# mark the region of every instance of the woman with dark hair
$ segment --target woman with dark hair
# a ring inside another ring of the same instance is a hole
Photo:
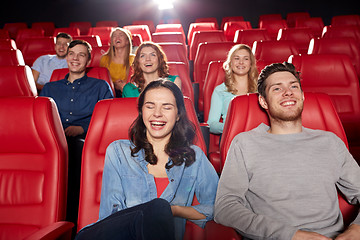
[[[187,219],[204,228],[206,222],[213,218],[213,207],[217,188],[218,176],[205,155],[199,147],[192,145],[195,135],[195,128],[187,117],[183,97],[180,89],[173,82],[166,80],[159,80],[148,83],[138,100],[138,108],[139,114],[129,130],[130,140],[118,140],[110,144],[107,148],[103,175],[99,216],[99,221],[93,225],[81,230],[78,235],[78,239],[182,239]],[[200,204],[192,205],[195,198]]]
[[[151,42],[145,42],[140,45],[136,51],[135,58],[133,64],[133,70],[134,72],[129,83],[124,86],[122,97],[138,97],[141,92],[149,83],[160,78],[164,78],[173,82],[181,89],[181,82],[180,78],[176,75],[169,75],[169,70],[168,68],[166,55],[158,44]]]

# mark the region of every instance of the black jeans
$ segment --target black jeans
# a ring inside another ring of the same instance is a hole
[[[175,239],[174,230],[174,221],[170,206],[170,205],[165,199],[158,198],[149,202],[126,209],[117,212],[100,221],[96,222],[95,224],[84,228],[77,234],[75,240],[114,240],[112,239],[121,240],[170,240]]]

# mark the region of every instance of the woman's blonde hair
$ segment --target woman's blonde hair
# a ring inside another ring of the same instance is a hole
[[[231,61],[236,51],[239,50],[243,49],[247,51],[249,53],[250,57],[251,64],[250,69],[248,73],[248,87],[247,91],[248,93],[252,93],[257,92],[257,79],[259,74],[256,65],[256,60],[249,46],[244,44],[238,44],[234,46],[233,46],[229,52],[226,60],[223,65],[223,68],[225,72],[225,84],[227,88],[227,91],[232,93],[236,95],[237,91],[234,86],[234,74],[231,67]]]

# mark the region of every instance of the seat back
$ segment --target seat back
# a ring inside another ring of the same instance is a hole
[[[182,35],[185,42],[186,42],[186,38],[183,27],[182,26],[180,23],[164,23],[162,24],[158,24],[156,27],[155,31],[156,33],[163,32],[180,32]]]
[[[98,35],[100,37],[102,45],[104,46],[108,46],[110,43],[110,35],[113,29],[112,27],[91,27],[89,30],[89,35]]]
[[[80,31],[80,35],[88,35],[89,33],[90,28],[92,27],[91,22],[87,21],[83,21],[81,22],[70,22],[69,27],[74,27],[79,29]]]
[[[229,21],[244,21],[244,17],[242,16],[227,16],[223,17],[221,22],[220,29],[221,30],[225,29],[224,28],[225,23]]]
[[[67,169],[67,145],[63,129],[55,102],[49,98],[43,97],[9,97],[0,99],[0,137],[1,141],[0,148],[0,177],[1,181],[0,192],[0,239],[12,239],[16,240],[25,239],[40,229],[65,219],[66,209]]]
[[[323,30],[322,37],[325,38],[330,38],[349,37],[353,38],[358,42],[360,42],[360,28],[357,26],[347,25],[343,25],[345,26],[325,26]]]
[[[33,75],[29,66],[0,66],[0,97],[26,96],[37,96],[37,91]]]
[[[23,46],[21,50],[23,54],[25,63],[27,65],[32,66],[33,63],[39,56],[49,54],[54,54],[56,53],[54,48],[55,46],[55,38],[53,37],[44,37],[40,38],[31,38],[24,42]]]
[[[10,49],[6,50],[0,50],[0,66],[24,66],[25,64],[24,59],[22,53],[19,49]]]
[[[188,60],[186,46],[181,43],[172,42],[170,43],[166,42],[168,43],[162,42],[164,43],[159,43],[157,44],[161,47],[165,54],[167,58],[167,61],[172,62],[184,62],[189,72],[189,62]]]
[[[189,71],[185,63],[183,62],[167,62],[169,69],[169,74],[174,75],[178,75],[181,81],[181,90],[184,96],[189,97],[194,104],[194,94],[190,77]]]
[[[156,43],[174,42],[180,43],[186,46],[186,43],[183,37],[182,33],[178,32],[160,32],[156,33],[153,33],[152,36],[152,41]]]
[[[360,77],[360,45],[355,39],[347,37],[349,38],[317,38],[312,39],[308,50],[308,54],[344,54],[348,55],[356,71],[358,76]]]
[[[151,34],[155,32],[155,25],[153,21],[151,20],[136,20],[132,22],[132,25],[147,25],[149,28]]]
[[[288,13],[287,14],[286,19],[288,27],[291,28],[295,27],[296,20],[299,19],[310,18],[310,14],[307,12],[290,12]]]
[[[23,22],[18,22],[16,23],[5,23],[3,29],[8,31],[10,38],[15,39],[16,39],[16,36],[19,29],[24,29],[28,28],[27,23]]]
[[[106,149],[109,144],[114,141],[120,139],[128,139],[128,131],[132,123],[138,115],[137,108],[137,98],[118,98],[103,100],[96,104],[91,121],[83,149],[81,176],[80,196],[78,220],[78,230],[91,223],[97,221],[99,213],[101,185],[103,168]],[[199,146],[206,151],[205,145],[191,100],[188,98],[184,98],[188,116],[195,125],[197,138],[195,144]]]
[[[21,49],[24,42],[28,40],[29,38],[38,37],[43,37],[44,35],[44,31],[43,29],[39,29],[28,28],[24,29],[19,29],[17,33],[16,39],[15,39],[17,46]]]
[[[242,132],[248,131],[256,127],[261,123],[269,124],[268,116],[264,110],[259,106],[257,93],[235,97],[230,104],[221,141],[221,162],[224,164],[228,150],[233,139],[236,135]],[[304,127],[334,132],[339,138],[343,140],[346,146],[348,146],[347,139],[345,133],[335,109],[329,96],[322,93],[309,93],[305,93],[304,109],[302,115],[302,120]],[[357,208],[347,203],[339,194],[339,204],[346,224],[350,223],[351,221],[357,213],[356,209]]]
[[[205,42],[200,44],[199,45],[197,53],[194,62],[194,82],[199,83],[199,110],[202,111],[203,109],[203,87],[208,67],[209,63],[212,61],[225,61],[228,53],[234,44],[233,42],[225,42],[209,43]]]
[[[10,36],[9,31],[4,29],[0,29],[0,39],[11,39]]]
[[[358,15],[339,15],[337,16],[333,16],[331,20],[331,26],[338,26],[351,25],[360,27],[360,16]]]
[[[109,84],[114,96],[115,96],[115,91],[113,83],[111,79],[110,74],[107,68],[103,67],[87,67],[86,72],[87,76],[95,78],[104,80]],[[63,68],[61,69],[55,69],[52,74],[50,80],[50,82],[57,81],[65,78],[66,74],[70,73],[68,68]]]
[[[213,30],[209,31],[194,31],[192,39],[191,44],[189,47],[189,60],[194,60],[197,52],[198,46],[200,43],[209,42],[226,42],[226,38],[224,34],[224,31],[220,30]]]
[[[248,29],[252,29],[252,27],[249,21],[229,21],[225,23],[224,28],[224,33],[227,40],[228,41],[234,41],[235,34],[237,30]]]
[[[240,29],[242,30],[237,30],[235,33],[234,39],[234,43],[240,43],[248,45],[250,48],[252,47],[254,42],[257,41],[267,41],[272,39],[266,29]]]
[[[82,35],[74,37],[73,38],[74,40],[79,39],[87,41],[92,47],[92,48],[95,47],[102,47],[102,45],[100,37],[97,35]]]
[[[65,33],[66,33],[73,37],[80,36],[80,30],[78,28],[74,27],[65,27],[61,28],[55,28],[54,31],[53,36],[56,37],[58,33],[62,32]]]
[[[187,38],[187,42],[189,46],[192,44],[192,40],[193,34],[195,31],[202,31],[217,30],[215,23],[211,22],[200,22],[198,23],[190,23]]]
[[[300,54],[306,54],[308,50],[310,42],[310,40],[314,37],[313,33],[310,28],[306,28],[305,27],[301,28],[289,28],[281,29],[279,30],[277,40],[290,40],[294,41],[296,45],[299,50]]]
[[[295,27],[307,27],[311,29],[313,33],[314,37],[321,37],[324,26],[324,23],[321,17],[311,17],[309,18],[303,18],[297,19],[295,23]]]
[[[196,23],[203,22],[211,22],[215,24],[216,29],[219,29],[219,27],[217,19],[214,17],[206,17],[202,18],[196,18],[195,21]]]
[[[96,27],[118,27],[119,25],[117,21],[113,20],[103,20],[105,21],[100,21],[96,22]]]
[[[31,26],[32,29],[40,29],[44,30],[44,35],[47,36],[53,36],[54,30],[55,30],[55,26],[54,22],[33,22]]]
[[[276,40],[278,33],[279,29],[287,28],[288,27],[285,19],[268,19],[266,20],[261,20],[259,23],[259,28],[262,29],[266,29],[268,32],[271,38],[271,39]]]
[[[17,48],[17,44],[16,46],[15,40],[11,39],[1,39],[1,36],[0,38],[0,50],[9,50],[11,49],[16,50]]]
[[[91,56],[91,61],[89,65],[89,67],[96,67],[100,66],[100,60],[102,56],[103,55],[108,51],[109,47],[108,45],[104,45],[101,47],[92,47]]]
[[[137,34],[141,35],[143,41],[152,41],[150,30],[148,26],[149,25],[126,25],[128,26],[124,26],[123,28],[131,32],[131,34]]]

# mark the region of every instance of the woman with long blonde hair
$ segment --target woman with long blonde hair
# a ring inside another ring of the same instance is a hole
[[[225,72],[225,81],[214,89],[211,100],[211,104],[208,121],[211,133],[220,134],[223,132],[224,124],[229,104],[232,98],[238,95],[244,95],[244,94],[257,92],[257,83],[258,71],[256,65],[256,61],[250,47],[244,44],[238,44],[233,46],[229,52],[226,60],[223,65],[223,68]],[[221,118],[224,121],[220,121]]]

